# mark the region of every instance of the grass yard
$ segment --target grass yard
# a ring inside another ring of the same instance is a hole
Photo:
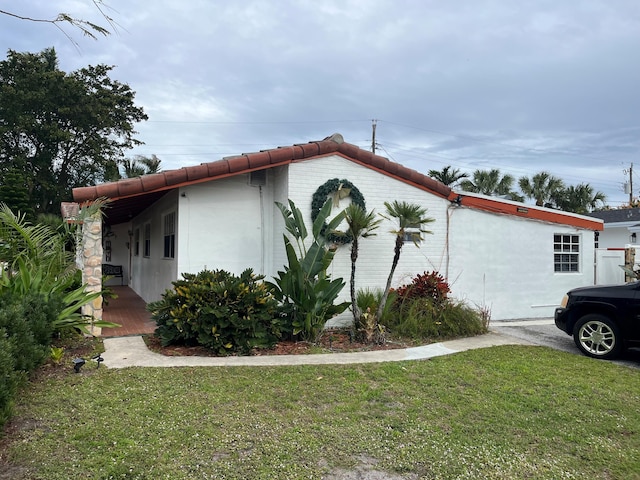
[[[640,479],[640,373],[636,370],[540,347],[509,346],[471,351],[425,361],[366,365],[285,367],[92,369],[32,384],[21,396],[0,453],[0,479],[331,479],[366,478],[366,472],[385,472],[389,479],[524,479]]]

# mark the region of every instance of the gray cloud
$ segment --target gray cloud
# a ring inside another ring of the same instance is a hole
[[[369,149],[372,119],[378,119],[378,152],[419,171],[451,165],[470,172],[477,168],[498,168],[517,177],[547,170],[571,183],[587,182],[607,194],[613,206],[629,198],[622,191],[623,169],[639,159],[640,145],[640,65],[635,59],[640,46],[640,5],[635,0],[531,1],[484,0],[430,1],[367,0],[191,1],[128,2],[124,0],[107,0],[109,11],[119,25],[118,33],[97,41],[82,38],[78,32],[65,28],[78,43],[78,50],[56,28],[0,17],[0,46],[20,51],[37,51],[55,45],[65,71],[100,62],[117,66],[112,76],[131,85],[151,120],[138,128],[145,145],[131,153],[158,154],[166,169],[212,160],[226,155],[318,139],[339,130],[348,141]],[[49,18],[60,10],[101,23],[89,0],[45,1],[28,0],[19,3],[20,14]]]

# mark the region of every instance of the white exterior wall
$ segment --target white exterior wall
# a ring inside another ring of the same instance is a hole
[[[180,217],[178,210],[178,191],[170,191],[157,202],[132,220],[132,231],[134,235],[137,228],[140,232],[140,242],[138,255],[135,255],[135,240],[132,240],[133,253],[131,263],[131,274],[130,287],[147,303],[160,299],[165,290],[172,287],[171,282],[177,278],[177,255],[180,236],[176,233],[176,259],[163,258],[164,251],[163,216],[175,210],[178,221]],[[150,245],[151,249],[149,257],[144,257],[144,226],[148,222],[151,226],[151,240]]]
[[[205,269],[213,270],[222,269],[238,275],[248,268],[252,268],[256,274],[272,275],[273,255],[272,241],[273,235],[273,181],[269,172],[265,186],[250,186],[249,181],[250,176],[245,174],[233,177],[185,187],[180,189],[178,230],[179,234],[177,250],[178,274],[187,273],[196,273]]]
[[[404,201],[422,206],[435,221],[426,227],[433,233],[425,236],[420,248],[408,242],[404,246],[391,286],[409,283],[416,274],[436,270],[449,279],[453,295],[471,305],[490,309],[492,319],[550,317],[568,289],[594,283],[594,232],[564,225],[547,223],[513,216],[494,214],[464,207],[454,207],[445,199],[348,160],[337,154],[268,170],[265,187],[250,186],[248,174],[189,186],[169,193],[125,228],[140,229],[140,255],[132,255],[132,288],[147,302],[158,300],[180,273],[196,273],[204,269],[223,269],[238,274],[250,267],[270,280],[286,263],[283,239],[284,221],[275,201],[286,204],[290,198],[302,212],[310,232],[312,196],[319,187],[332,178],[347,179],[363,194],[368,211],[385,212],[384,202]],[[391,221],[383,220],[375,236],[361,240],[356,279],[356,288],[384,288],[392,264],[395,236],[389,232],[397,226]],[[553,266],[553,235],[557,233],[579,234],[581,238],[581,265],[579,273],[555,273]],[[162,217],[173,209],[177,212],[176,260],[163,259]],[[350,244],[339,247],[329,272],[333,278],[342,277],[346,283],[339,301],[349,301],[350,248]],[[151,257],[143,258],[143,230],[145,222],[152,222]],[[350,311],[338,318],[338,322],[350,319]],[[132,238],[131,249],[136,249]]]
[[[542,222],[513,216],[494,214],[464,207],[452,208],[451,217],[449,281],[454,295],[466,301],[471,305],[484,306],[490,309],[492,320],[506,319],[552,317],[555,307],[559,305],[564,294],[572,288],[594,284],[594,231],[580,230],[569,226]],[[580,251],[580,273],[554,273],[553,235],[557,233],[579,234],[581,238]]]
[[[398,266],[394,275],[392,286],[398,286],[409,282],[415,274],[436,269],[440,270],[444,264],[444,249],[446,234],[446,209],[449,201],[362,166],[334,154],[334,156],[291,164],[289,168],[289,197],[303,213],[309,232],[311,228],[311,207],[312,197],[316,190],[327,181],[333,178],[345,179],[349,181],[362,193],[368,211],[373,209],[380,214],[385,212],[384,202],[403,201],[418,204],[427,209],[427,216],[438,219],[427,227],[434,234],[426,235],[420,249],[412,243],[406,243],[403,248]],[[361,240],[356,273],[356,289],[377,288],[383,289],[390,271],[394,253],[395,236],[389,232],[397,227],[392,221],[383,220],[375,236]],[[349,301],[349,282],[351,265],[350,256],[350,243],[339,247],[329,271],[333,278],[343,277],[346,284],[340,295],[340,301]],[[284,246],[281,239],[275,245],[276,251],[282,252],[276,258],[284,258]],[[346,320],[351,315],[348,311],[340,318]],[[345,202],[340,208],[347,207]]]
[[[272,266],[267,279],[270,280],[287,263],[286,254],[284,249],[283,236],[285,231],[284,220],[280,211],[275,204],[276,201],[284,205],[288,206],[289,194],[289,167],[278,167],[271,170],[272,174],[271,178],[272,180],[274,192],[274,200],[271,205],[271,213],[273,220],[273,228],[270,246],[272,253]]]
[[[599,239],[599,248],[623,248],[631,242],[631,232],[628,228],[633,225],[637,225],[637,222],[630,222],[628,226],[617,224],[614,226],[604,224],[604,230],[600,232]],[[637,234],[638,238],[637,242],[640,241],[640,235]]]

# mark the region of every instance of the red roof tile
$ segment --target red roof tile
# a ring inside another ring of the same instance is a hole
[[[122,223],[136,215],[156,201],[168,191],[179,187],[287,164],[300,160],[307,160],[333,154],[337,154],[347,159],[449,200],[456,198],[458,194],[454,192],[447,186],[425,175],[351,144],[345,142],[340,134],[335,134],[323,140],[224,158],[216,161],[174,170],[169,170],[155,174],[93,186],[73,189],[73,200],[80,203],[106,197],[110,199],[109,207],[106,212],[106,221],[111,224]],[[525,215],[514,207],[496,199],[488,202],[465,200],[464,205],[494,211],[498,210],[509,214],[568,224],[601,230],[594,222],[580,220],[578,225],[575,218],[563,212]],[[529,211],[534,211],[537,207],[527,207]]]

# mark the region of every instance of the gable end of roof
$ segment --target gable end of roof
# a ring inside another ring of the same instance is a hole
[[[220,160],[139,177],[87,187],[73,188],[73,199],[77,202],[91,201],[101,197],[105,197],[114,200],[167,190],[187,185],[287,164],[297,161],[315,158],[337,153],[345,158],[446,198],[450,192],[450,188],[427,176],[346,142],[340,134],[335,134],[323,140],[238,155],[226,157]]]

